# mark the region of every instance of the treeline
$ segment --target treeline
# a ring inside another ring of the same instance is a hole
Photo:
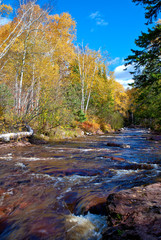
[[[9,121],[14,123],[23,121],[28,123],[42,133],[46,133],[58,126],[73,126],[76,122],[82,122],[88,119],[111,124],[112,128],[118,128],[122,126],[124,117],[126,113],[128,104],[128,97],[122,85],[115,81],[113,73],[108,70],[108,61],[106,56],[100,51],[95,51],[90,49],[86,46],[76,44],[76,23],[69,13],[56,14],[52,15],[48,10],[42,8],[33,1],[29,1],[27,4],[21,5],[17,12],[16,17],[10,22],[0,27],[0,117],[2,122]],[[1,5],[1,12],[11,11],[11,7],[5,7]]]
[[[130,106],[129,111],[131,118],[131,123],[136,124],[140,124],[145,127],[150,127],[157,130],[161,131],[161,19],[157,19],[159,13],[161,9],[161,4],[160,0],[155,0],[151,1],[145,0],[132,0],[137,4],[142,4],[145,8],[145,17],[147,20],[146,24],[150,24],[155,22],[155,26],[149,28],[147,33],[142,33],[135,42],[138,50],[132,50],[132,55],[128,56],[126,60],[127,64],[132,64],[134,67],[134,81],[133,88],[128,92],[130,99]]]

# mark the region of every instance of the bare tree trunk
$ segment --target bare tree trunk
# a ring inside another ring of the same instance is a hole
[[[31,91],[31,112],[34,108],[34,92],[35,78],[35,65],[33,62],[33,74],[32,78]]]
[[[21,113],[21,109],[22,111],[21,107],[22,109],[22,87],[23,83],[24,69],[25,62],[27,50],[26,44],[26,40],[25,43],[25,47],[23,55],[22,64],[20,76],[19,91],[18,106],[18,115],[22,114]]]
[[[81,110],[84,114],[84,105],[85,101],[84,90],[84,79],[85,78],[81,77],[81,90],[82,94],[81,103]]]
[[[85,95],[84,91],[85,85],[85,79],[84,66],[85,68],[84,64],[85,66],[84,59],[84,52],[83,55],[82,64],[81,66],[81,61],[80,56],[81,54],[79,49],[78,52],[78,59],[79,71],[81,82],[81,110],[84,114]]]
[[[40,84],[40,78],[38,84],[37,88],[36,101],[35,100],[36,104],[36,108],[40,107],[39,106],[40,92],[41,87]]]
[[[87,114],[88,107],[90,98],[91,96],[91,91],[93,83],[92,85],[91,83],[91,85],[88,96],[85,110],[85,114]]]
[[[89,102],[91,95],[92,88],[95,74],[96,70],[96,66],[95,66],[92,79],[90,88],[88,96],[85,110],[85,114],[87,114],[88,106],[89,106]]]
[[[15,86],[15,101],[14,102],[16,103],[14,103],[17,114],[18,112],[18,80],[17,82],[18,74],[18,69],[16,73]]]

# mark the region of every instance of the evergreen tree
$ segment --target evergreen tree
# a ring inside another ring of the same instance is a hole
[[[154,83],[158,83],[161,78],[161,25],[158,21],[158,23],[152,30],[148,28],[148,33],[142,33],[142,34],[135,42],[136,46],[142,48],[142,50],[132,50],[133,54],[127,57],[129,58],[125,59],[127,61],[126,65],[131,64],[135,65],[134,66],[135,72],[131,72],[134,74],[135,86],[138,87],[143,87],[151,85]]]
[[[158,20],[157,24],[152,29],[148,29],[148,33],[142,33],[135,42],[136,46],[140,48],[140,50],[131,50],[133,54],[128,56],[125,60],[126,60],[126,66],[130,64],[134,65],[134,71],[132,72],[134,81],[134,86],[137,90],[138,94],[136,100],[137,105],[135,113],[135,118],[137,122],[147,124],[152,127],[159,129],[161,129],[161,120],[160,116],[161,112],[161,20]],[[145,7],[145,16],[148,21],[147,24],[152,23],[153,19],[156,19],[159,13],[161,8],[161,4],[160,0],[152,0],[154,1],[146,0],[134,0],[132,1],[138,4],[143,4]]]
[[[146,12],[145,13],[145,18],[148,19],[147,25],[149,23],[152,23],[153,19],[157,19],[157,17],[161,9],[161,1],[159,0],[134,0],[132,1],[138,5],[139,4],[143,4]]]

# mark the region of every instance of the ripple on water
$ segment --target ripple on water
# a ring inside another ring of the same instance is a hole
[[[1,159],[4,160],[2,159],[9,161],[11,161],[13,158],[12,153],[9,153],[3,156],[0,156],[0,160]]]
[[[7,212],[7,217],[11,224],[11,228],[6,230],[7,238],[19,240],[28,238],[28,230],[31,229],[31,239],[39,239],[40,234],[48,239],[54,239],[85,240],[96,240],[101,239],[101,232],[106,224],[106,217],[101,216],[89,213],[84,216],[79,214],[87,213],[91,208],[97,199],[102,197],[106,198],[110,192],[117,191],[146,183],[154,180],[160,170],[160,145],[145,139],[141,135],[147,132],[143,130],[128,130],[124,129],[123,133],[117,134],[90,137],[68,142],[56,143],[50,146],[32,146],[19,149],[8,149],[9,153],[5,152],[1,153],[0,160],[1,165],[0,170],[0,177],[2,198],[0,198],[1,209],[5,208],[7,204],[8,209],[17,206],[11,214]],[[129,144],[131,149],[112,148],[108,149],[106,145],[108,141],[124,144]],[[62,237],[62,233],[65,234],[65,228],[68,238]],[[61,236],[57,239],[55,236]]]
[[[112,177],[115,178],[124,177],[125,176],[135,174],[140,172],[143,171],[139,169],[135,170],[128,170],[120,169],[122,170],[118,169],[120,170],[114,169],[109,169],[115,173],[116,174]]]

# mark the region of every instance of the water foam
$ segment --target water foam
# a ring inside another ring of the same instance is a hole
[[[124,169],[119,170],[111,169],[112,172],[113,170],[116,174],[113,178],[118,177],[122,176],[120,177],[128,175],[135,174],[142,171],[142,170],[139,169],[135,170],[122,170]]]
[[[0,156],[0,159],[4,159],[8,161],[11,161],[13,159],[12,154],[13,153],[9,153],[4,156]]]
[[[23,169],[26,168],[26,165],[22,163],[18,162],[15,164],[15,166],[20,167]]]
[[[76,216],[73,214],[67,216],[66,219],[67,235],[69,232],[69,239],[72,240],[82,240],[80,239],[89,240],[99,240],[102,238],[102,234],[101,233],[107,226],[107,224],[106,217],[104,216],[93,214],[92,214],[88,212],[88,214],[84,216],[83,215],[77,216]]]
[[[58,161],[56,160],[61,160],[64,158],[60,157],[59,158],[49,157],[44,158],[34,157],[21,157],[21,160],[28,161],[47,161],[51,160],[54,161],[52,160]]]

